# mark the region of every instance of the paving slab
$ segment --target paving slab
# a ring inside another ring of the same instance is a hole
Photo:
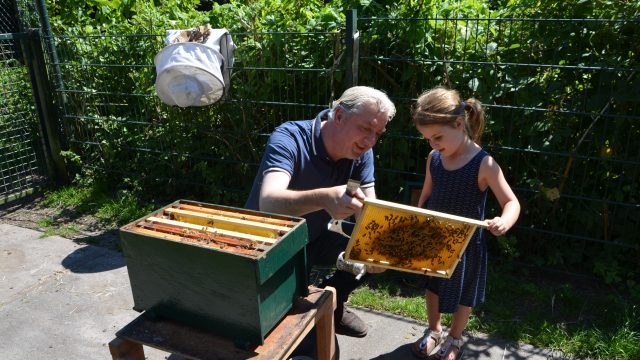
[[[124,259],[120,253],[89,245],[78,244],[71,240],[57,236],[43,237],[41,232],[0,223],[0,337],[0,352],[2,359],[109,359],[108,342],[114,338],[115,332],[139,315],[132,308],[133,301]],[[165,359],[167,355],[154,349],[149,349],[150,359]]]
[[[125,261],[121,253],[95,246],[79,243],[57,236],[43,237],[41,232],[0,223],[0,354],[2,359],[111,359],[107,344],[115,337],[115,332],[140,315],[133,309],[133,301]],[[385,313],[356,308],[355,312],[370,326],[369,336],[362,338],[337,336],[341,359],[412,359],[410,345],[423,333],[424,323]],[[468,336],[462,359],[503,360],[531,359],[536,360],[561,358],[551,352],[507,342],[480,334]],[[177,360],[182,358],[145,346],[146,358],[152,360],[168,359]]]

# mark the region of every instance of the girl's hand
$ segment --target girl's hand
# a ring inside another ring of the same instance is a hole
[[[509,228],[506,223],[505,223],[501,217],[495,217],[495,218],[487,220],[486,219],[487,226],[488,224],[488,229],[492,234],[496,236],[500,236],[505,234]]]

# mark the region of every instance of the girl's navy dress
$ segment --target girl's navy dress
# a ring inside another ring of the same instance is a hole
[[[480,220],[484,220],[484,211],[488,190],[480,191],[478,185],[479,168],[484,157],[488,155],[487,151],[482,150],[461,168],[451,171],[445,169],[442,164],[441,155],[438,151],[433,151],[430,166],[430,170],[432,181],[432,193],[423,206],[427,209]],[[426,288],[439,295],[439,313],[452,313],[456,311],[458,304],[474,307],[483,303],[485,299],[485,293],[487,266],[487,248],[483,235],[482,228],[478,228],[472,237],[452,276],[448,279],[433,277],[427,277]]]

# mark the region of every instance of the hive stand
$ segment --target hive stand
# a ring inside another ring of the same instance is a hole
[[[145,360],[143,345],[150,346],[174,354],[180,355],[187,359],[247,359],[264,360],[287,359],[304,338],[312,329],[316,327],[317,353],[317,360],[335,360],[335,338],[333,313],[336,306],[335,288],[329,287],[321,290],[310,285],[308,297],[298,298],[289,312],[266,337],[263,345],[245,350],[237,347],[233,340],[171,320],[163,319],[150,320],[142,314],[116,333],[116,338],[109,343],[109,349],[114,360],[134,359]]]

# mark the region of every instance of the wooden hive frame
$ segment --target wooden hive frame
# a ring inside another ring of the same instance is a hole
[[[296,226],[297,222],[291,220],[243,213],[236,209],[213,208],[200,203],[182,201],[170,205],[141,219],[134,223],[124,227],[128,231],[173,241],[190,243],[195,245],[208,247],[227,252],[253,257],[259,257],[267,251],[284,235]]]
[[[381,200],[366,199],[361,215],[358,219],[348,244],[345,257],[350,261],[397,270],[439,277],[450,278],[476,229],[480,227],[487,227],[486,222]]]

